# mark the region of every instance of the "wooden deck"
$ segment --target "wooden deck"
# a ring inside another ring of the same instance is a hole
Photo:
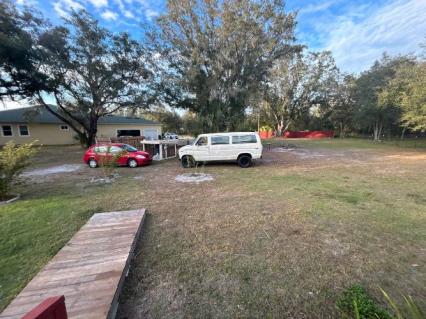
[[[20,318],[46,298],[58,295],[65,295],[65,302],[69,318],[82,318],[89,319],[114,318],[117,306],[118,296],[125,278],[142,225],[146,210],[142,210],[102,213],[95,214],[58,253],[30,282],[3,312],[0,318]]]

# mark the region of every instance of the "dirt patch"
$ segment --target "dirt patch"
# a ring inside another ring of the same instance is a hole
[[[308,150],[292,148],[277,147],[271,149],[271,152],[276,153],[290,153],[294,154],[300,158],[302,159],[321,158],[327,158],[326,154],[321,154],[320,152]],[[339,155],[342,156],[344,155]]]
[[[210,181],[214,180],[213,176],[209,174],[201,173],[190,173],[186,174],[183,174],[176,176],[175,180],[178,182],[185,183],[198,183],[196,184],[203,182]]]
[[[119,174],[115,173],[109,176],[99,176],[91,177],[90,180],[91,184],[92,183],[109,184],[114,182],[119,176]]]
[[[426,160],[426,154],[393,154],[395,155],[391,155],[385,156],[388,158],[400,160],[407,160],[420,161]]]
[[[65,164],[63,165],[55,166],[47,168],[37,169],[36,169],[23,173],[22,176],[29,177],[45,176],[47,175],[65,173],[69,173],[77,171],[83,168],[83,165],[79,164]]]
[[[284,145],[265,147],[263,157],[251,168],[242,170],[233,164],[212,163],[200,169],[182,169],[176,159],[154,163],[149,166],[134,169],[118,168],[120,179],[102,188],[87,179],[99,175],[102,170],[85,168],[75,172],[38,177],[40,184],[30,189],[26,197],[37,198],[42,194],[67,194],[80,198],[82,208],[92,212],[131,209],[144,206],[148,212],[134,260],[121,297],[117,318],[232,318],[237,317],[340,318],[333,302],[345,287],[354,282],[364,283],[375,298],[383,298],[377,287],[412,295],[418,301],[425,293],[423,282],[426,253],[424,237],[425,177],[422,173],[425,169],[424,153],[408,150],[348,147],[330,148],[300,144],[294,149]],[[38,165],[46,167],[64,164],[62,156],[54,160],[43,158]],[[214,182],[197,182],[196,172],[211,176]],[[80,155],[67,164],[81,163]],[[418,157],[409,162],[401,156]]]
[[[349,150],[317,149],[284,147],[280,146],[281,147],[274,147],[268,150],[265,150],[261,162],[267,164],[278,164],[296,168],[301,170],[315,168],[326,165],[329,166],[331,162],[333,166],[368,164],[382,162],[383,158],[383,154],[364,150]]]

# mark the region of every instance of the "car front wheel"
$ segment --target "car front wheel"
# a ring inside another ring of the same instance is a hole
[[[129,159],[128,162],[128,166],[131,168],[136,168],[137,166],[138,165],[136,160],[134,159]]]
[[[89,167],[92,168],[96,168],[98,165],[96,160],[92,158],[92,160],[91,158],[88,162]]]

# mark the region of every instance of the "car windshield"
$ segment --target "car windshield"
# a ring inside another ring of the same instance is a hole
[[[121,147],[127,151],[130,152],[135,152],[139,151],[134,147],[126,144],[121,146]]]

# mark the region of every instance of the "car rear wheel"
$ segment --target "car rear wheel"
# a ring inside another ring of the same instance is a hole
[[[241,155],[240,157],[239,155],[238,162],[237,160],[239,166],[242,168],[247,168],[251,166],[251,157],[248,155]]]
[[[192,156],[187,156],[187,155],[182,157],[181,162],[183,168],[190,168],[194,166],[195,162]]]
[[[92,158],[93,159],[89,159],[88,164],[90,168],[96,168],[98,165],[96,160]]]
[[[128,162],[128,166],[131,168],[136,168],[138,165],[136,160],[134,159],[129,159]]]

